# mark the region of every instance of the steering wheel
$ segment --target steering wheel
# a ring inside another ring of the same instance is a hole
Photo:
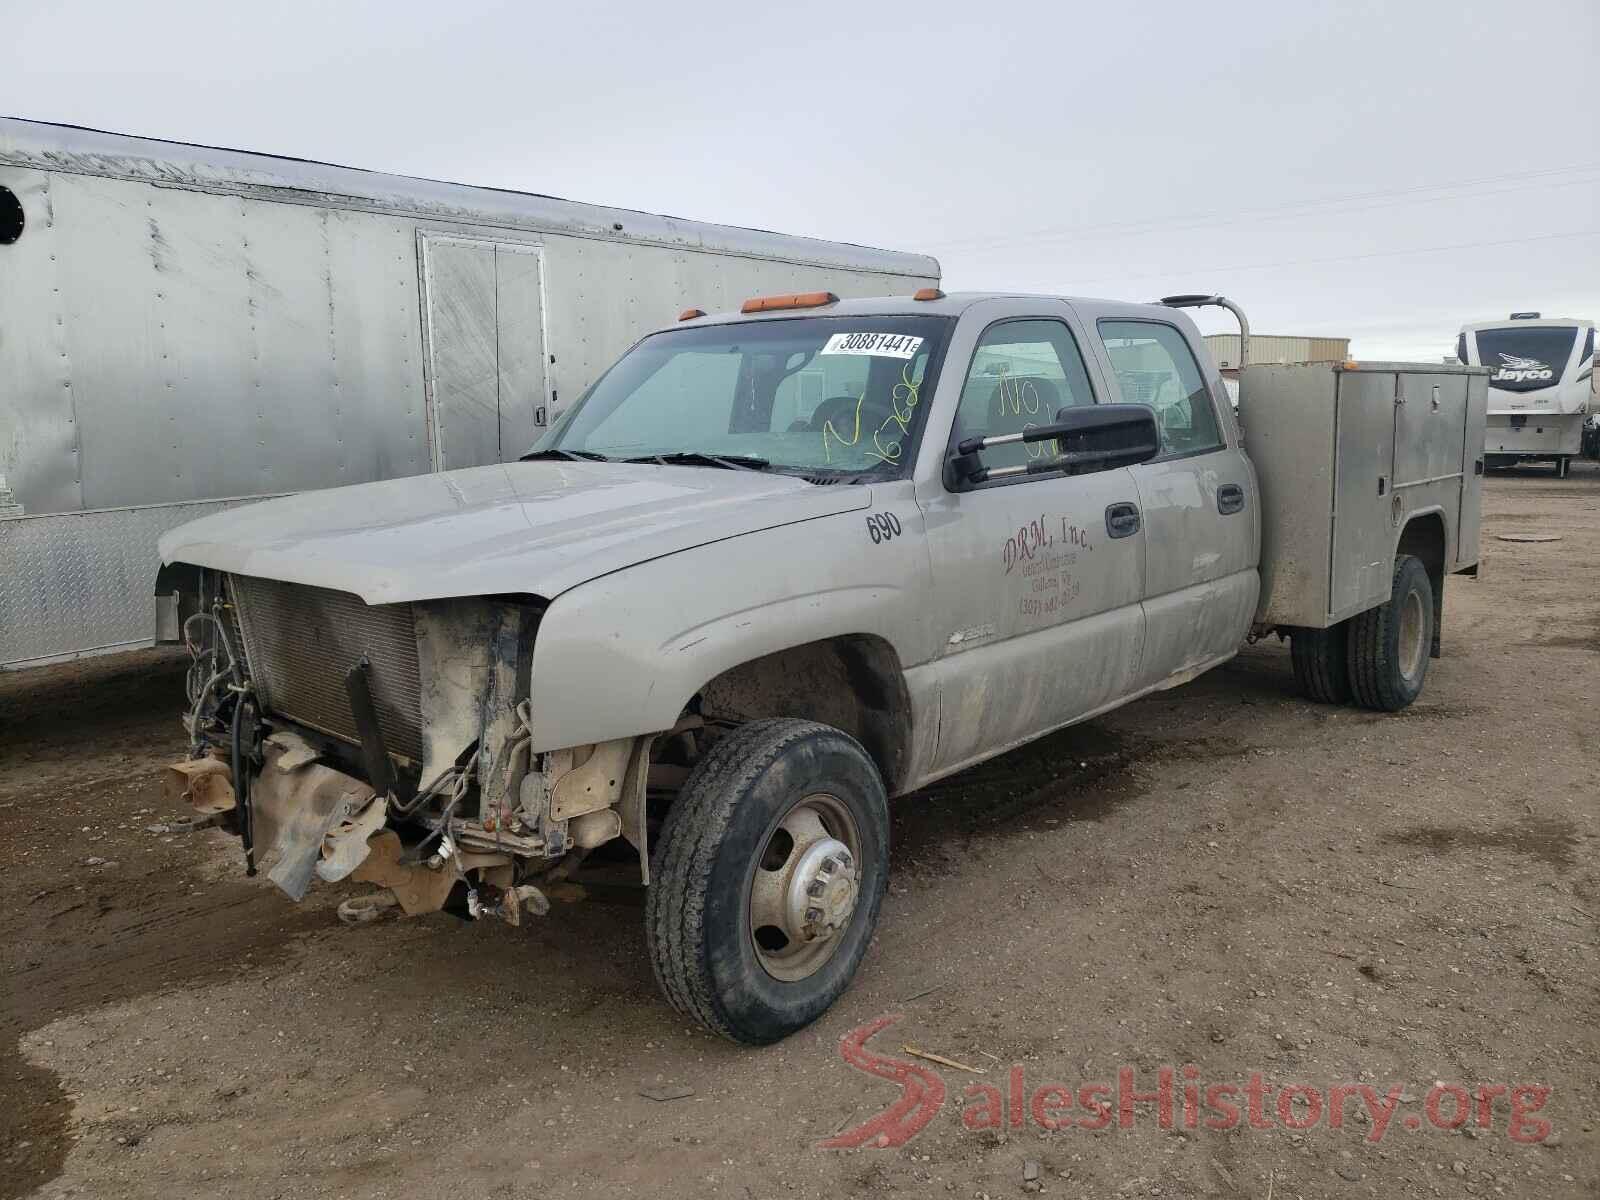
[[[857,396],[843,395],[824,399],[814,411],[808,425],[808,430],[821,433],[826,425],[831,422],[836,433],[849,434],[855,431],[854,411],[857,405],[861,405],[863,430],[876,427],[881,421],[881,417],[875,419],[873,415],[877,410],[868,402]]]

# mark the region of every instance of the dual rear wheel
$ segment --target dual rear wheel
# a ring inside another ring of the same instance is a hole
[[[1291,655],[1297,683],[1307,698],[1324,703],[1354,702],[1364,708],[1394,712],[1409,706],[1422,691],[1431,654],[1435,621],[1435,598],[1432,583],[1421,560],[1411,555],[1396,556],[1390,600],[1326,629],[1296,629],[1291,636]]]

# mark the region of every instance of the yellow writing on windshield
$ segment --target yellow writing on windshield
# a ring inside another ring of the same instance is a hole
[[[861,410],[865,399],[866,391],[864,386],[861,396],[857,399],[854,410],[854,424],[853,435],[847,439],[837,431],[831,419],[825,422],[822,433],[825,462],[831,463],[830,436],[845,446],[854,446],[859,442],[861,434]]]
[[[909,361],[902,369],[901,380],[891,389],[891,413],[874,433],[874,451],[868,452],[881,461],[892,465],[899,463],[903,452],[903,440],[908,431],[908,426],[919,400],[919,382],[911,377],[911,365]]]
[[[920,397],[920,383],[912,375],[912,363],[903,366],[900,381],[890,390],[891,412],[872,433],[872,449],[864,451],[868,456],[890,465],[899,464],[903,453],[904,440]],[[857,446],[862,436],[862,411],[867,391],[864,387],[854,406],[851,436],[845,437],[830,419],[824,423],[822,432],[825,463],[831,463],[831,449],[834,442],[847,447]]]

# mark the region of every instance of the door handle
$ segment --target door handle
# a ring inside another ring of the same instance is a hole
[[[1140,528],[1140,513],[1137,505],[1127,502],[1119,502],[1108,506],[1105,513],[1105,520],[1108,537],[1115,539],[1125,538],[1136,534]]]
[[[1235,514],[1243,510],[1245,506],[1245,492],[1241,485],[1234,484],[1224,484],[1217,491],[1217,507],[1220,514],[1227,515]]]

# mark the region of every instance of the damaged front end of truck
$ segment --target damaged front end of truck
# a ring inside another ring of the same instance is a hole
[[[546,606],[536,595],[506,595],[371,605],[344,591],[182,566],[185,602],[181,633],[192,659],[188,677],[189,758],[168,768],[169,795],[193,805],[193,826],[220,825],[240,838],[249,874],[261,872],[296,901],[318,880],[372,883],[375,891],[341,904],[341,917],[358,923],[391,906],[410,916],[443,909],[471,919],[494,915],[516,925],[524,912],[545,913],[552,885],[563,883],[590,850],[621,837],[634,847],[645,882],[649,881],[645,802],[653,737],[635,737],[535,754],[528,692],[534,639]]]

